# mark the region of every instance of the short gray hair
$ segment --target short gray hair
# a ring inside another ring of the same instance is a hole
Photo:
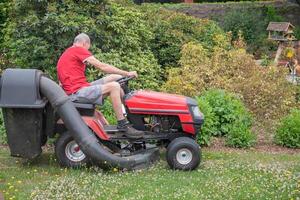
[[[90,39],[88,35],[84,33],[80,33],[80,34],[76,36],[73,43],[86,42],[90,43]]]

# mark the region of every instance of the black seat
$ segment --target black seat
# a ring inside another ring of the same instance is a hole
[[[95,104],[85,103],[73,102],[76,108],[83,109],[93,109],[94,111],[95,107]]]
[[[95,104],[85,103],[73,102],[76,108],[80,114],[80,115],[85,116],[93,116],[94,114],[95,108]]]

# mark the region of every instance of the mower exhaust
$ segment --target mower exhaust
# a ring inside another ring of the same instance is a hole
[[[46,105],[49,101],[53,108],[58,114],[74,139],[78,144],[83,152],[96,164],[110,166],[130,170],[145,168],[149,166],[159,158],[159,152],[157,148],[148,150],[138,154],[126,157],[120,157],[109,152],[99,144],[99,141],[84,122],[74,105],[59,85],[50,79],[44,76],[40,71],[32,69],[8,69],[3,72],[1,79],[0,106],[2,107],[9,148],[12,156],[22,157],[23,158],[32,159],[41,154],[42,150],[41,148],[43,139],[45,136],[45,125],[47,120]]]

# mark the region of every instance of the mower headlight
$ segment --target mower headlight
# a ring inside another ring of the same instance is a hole
[[[204,117],[204,116],[200,111],[198,106],[193,106],[192,108],[192,112],[195,118],[199,118],[203,119]]]

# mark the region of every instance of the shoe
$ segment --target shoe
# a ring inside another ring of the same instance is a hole
[[[139,138],[143,138],[144,134],[144,132],[142,131],[137,130],[130,125],[128,124],[127,124],[122,127],[118,127],[120,126],[116,127],[121,131],[125,132],[125,136],[129,137],[130,138],[138,139]]]

